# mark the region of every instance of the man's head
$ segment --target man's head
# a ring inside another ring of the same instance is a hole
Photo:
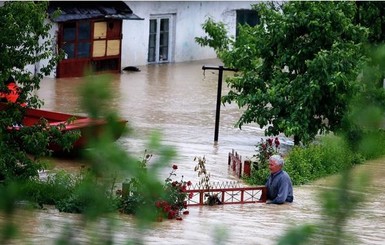
[[[272,155],[269,159],[269,169],[272,174],[273,174],[281,170],[284,164],[284,159],[279,155]]]

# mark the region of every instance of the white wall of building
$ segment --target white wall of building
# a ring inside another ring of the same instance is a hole
[[[174,33],[174,45],[172,62],[179,62],[208,59],[216,58],[216,54],[212,48],[199,46],[195,41],[195,37],[206,36],[201,26],[206,19],[210,17],[216,21],[220,21],[226,24],[230,35],[235,36],[236,24],[236,10],[245,9],[251,9],[251,5],[258,3],[255,1],[126,1],[125,3],[134,11],[132,12],[145,20],[123,20],[122,33],[123,33],[121,59],[121,68],[128,66],[138,66],[147,65],[149,34],[149,20],[151,15],[167,15],[172,14],[175,20]],[[32,72],[39,69],[47,64],[47,60],[43,60],[35,64],[25,68]],[[52,39],[56,40],[56,33],[58,29],[57,23],[52,23],[53,26],[50,32]],[[54,70],[49,77],[56,77],[56,70]],[[56,52],[56,43],[52,46],[52,50]]]
[[[216,58],[216,54],[212,48],[204,47],[199,46],[195,41],[195,37],[206,36],[201,26],[206,19],[210,17],[216,21],[220,21],[226,24],[231,35],[235,35],[236,25],[236,10],[243,9],[251,9],[251,5],[257,3],[256,1],[126,1],[126,4],[131,8],[133,12],[145,20],[124,20],[123,25],[122,56],[121,67],[146,65],[147,61],[149,32],[149,20],[151,15],[172,14],[175,18],[175,27],[174,31],[175,37],[175,42],[172,62],[180,62]]]
[[[50,47],[52,52],[55,54],[57,53],[57,35],[58,27],[57,23],[51,22],[51,21],[47,19],[46,22],[52,25],[51,29],[49,31],[49,39],[52,40],[52,46]],[[35,74],[40,71],[40,69],[47,66],[49,61],[48,59],[44,59],[34,64],[27,65],[24,69],[27,71],[33,73],[31,74]],[[52,78],[56,77],[56,67],[50,72],[52,73],[48,76],[46,77],[50,77]],[[42,39],[40,42],[43,43]]]

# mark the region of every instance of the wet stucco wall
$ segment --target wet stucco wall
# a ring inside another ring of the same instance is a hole
[[[142,20],[123,20],[122,32],[123,34],[121,52],[121,68],[128,66],[141,66],[147,64],[149,36],[149,21],[152,16],[172,16],[173,25],[171,28],[171,55],[170,62],[179,62],[217,58],[213,48],[199,46],[195,41],[195,37],[199,37],[206,36],[201,26],[209,17],[216,21],[220,21],[226,24],[230,35],[235,36],[236,24],[236,10],[245,9],[252,9],[251,5],[258,3],[255,1],[125,1],[135,14],[144,19]],[[52,49],[55,53],[57,50],[57,38],[58,24],[50,22],[53,26],[50,32],[53,41]],[[43,60],[25,68],[33,74],[42,67],[47,65],[47,61]],[[56,70],[54,70],[49,77],[56,77]]]
[[[195,41],[195,37],[205,36],[201,26],[204,21],[210,17],[216,21],[220,21],[226,24],[231,35],[235,35],[236,21],[236,10],[241,9],[251,9],[251,4],[255,4],[255,1],[126,1],[126,4],[132,9],[135,14],[145,20],[124,20],[123,27],[122,56],[121,67],[147,65],[147,61],[149,37],[149,19],[153,16],[172,16],[174,23],[174,27],[171,33],[172,34],[170,47],[173,47],[172,51],[171,62],[180,62],[216,58],[216,55],[213,49],[199,46]]]
[[[58,52],[57,40],[58,24],[47,19],[47,20],[44,21],[52,25],[50,30],[49,31],[49,37],[47,37],[51,40],[51,44],[50,48],[52,52],[52,53],[57,54]],[[48,64],[48,59],[44,59],[39,62],[37,62],[34,64],[27,65],[24,69],[30,72],[34,75],[38,72],[39,72],[41,68],[46,67]],[[51,77],[52,78],[56,77],[56,66],[47,77]],[[41,43],[43,43],[43,40],[40,40]]]

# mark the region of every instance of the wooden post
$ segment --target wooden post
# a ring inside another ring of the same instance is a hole
[[[243,176],[248,177],[250,177],[251,173],[251,161],[249,160],[245,160],[244,163]]]
[[[238,160],[237,163],[236,174],[238,178],[241,178],[242,176],[242,163],[241,158],[236,159]]]
[[[200,191],[199,194],[199,204],[202,205],[204,204],[204,191]]]
[[[236,170],[237,159],[236,156],[233,158],[232,165],[232,171],[235,172]]]
[[[229,152],[228,157],[228,164],[230,167],[231,163],[231,158],[232,156],[231,155],[234,150],[233,148],[232,152]]]

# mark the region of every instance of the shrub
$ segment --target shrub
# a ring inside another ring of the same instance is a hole
[[[158,208],[160,217],[166,217],[169,219],[173,219],[175,218],[180,220],[182,218],[181,214],[187,212],[183,212],[187,207],[187,202],[188,194],[186,191],[188,186],[192,185],[190,181],[183,181],[183,175],[180,181],[172,180],[171,176],[176,176],[175,172],[178,168],[177,165],[173,165],[170,173],[168,178],[166,178],[164,187],[165,193],[165,198],[160,198],[162,199],[156,201],[156,207]]]
[[[186,191],[187,187],[191,185],[191,181],[185,181],[182,176],[180,181],[176,181],[171,178],[176,175],[177,165],[174,164],[169,175],[165,180],[163,187],[164,193],[158,196],[154,196],[152,200],[156,208],[157,214],[157,220],[160,221],[164,219],[173,219],[182,220],[182,214],[188,214],[187,205],[187,199],[189,196]],[[118,193],[120,199],[118,205],[120,212],[128,214],[137,214],[141,206],[149,205],[145,191],[142,187],[141,182],[135,179],[131,179],[127,184],[131,190],[127,191],[119,190]]]
[[[271,156],[275,154],[279,154],[280,148],[280,142],[278,138],[269,138],[265,140],[261,139],[260,143],[256,145],[257,150],[257,154],[254,154],[251,159],[249,159],[252,163],[252,167],[251,176],[244,179],[246,182],[251,184],[264,185],[267,178],[270,173],[268,167],[268,161]]]
[[[203,157],[195,157],[193,161],[197,161],[197,165],[194,167],[194,171],[198,173],[198,177],[200,177],[199,186],[203,189],[208,190],[212,188],[212,186],[210,183],[210,174],[206,169],[206,159],[203,155]],[[208,192],[210,193],[206,193],[204,197],[205,201],[204,203],[210,206],[222,204],[222,203],[219,198],[219,193]]]
[[[52,175],[48,175],[46,179],[33,178],[26,181],[21,184],[21,192],[23,197],[27,200],[39,204],[41,207],[43,204],[50,205],[55,205],[62,200],[68,198],[75,189],[79,182],[79,176],[72,174],[70,174],[64,171],[60,171]]]
[[[116,210],[116,200],[109,195],[105,187],[86,171],[76,174],[72,174],[64,171],[60,171],[54,174],[48,175],[46,179],[33,178],[20,184],[21,198],[41,207],[44,205],[54,205],[60,212],[77,213],[84,213],[93,209],[89,207],[94,203],[98,203],[101,212]]]
[[[294,185],[303,184],[308,182],[314,178],[314,174],[319,175],[315,167],[316,165],[318,169],[321,164],[321,147],[318,145],[311,145],[305,148],[297,146],[292,149],[285,161],[284,169],[289,174]]]
[[[365,155],[352,152],[342,138],[328,136],[320,138],[320,140],[306,146],[296,146],[289,151],[285,159],[285,164],[284,169],[290,176],[294,185],[304,184],[322,177],[337,173],[344,169],[363,162]],[[251,176],[245,180],[250,184],[264,185],[266,179],[270,173],[268,167],[268,158],[273,154],[279,153],[279,144],[272,144],[277,140],[268,139],[265,143],[262,139],[258,146],[257,144],[258,153],[252,157],[258,160],[252,164],[252,168]]]
[[[311,144],[305,147],[294,147],[288,155],[285,161],[285,169],[291,177],[293,184],[297,185],[304,184],[322,177],[337,173],[344,169],[348,168],[363,161],[361,155],[351,152],[345,142],[341,138],[333,137],[323,137],[320,142]]]
[[[359,141],[359,146],[358,150],[366,160],[378,158],[379,157],[385,155],[385,148],[383,147],[385,144],[385,130],[381,129],[379,130],[369,131],[364,133],[360,142]]]
[[[94,176],[85,175],[80,178],[76,188],[66,198],[62,199],[57,202],[56,207],[59,211],[63,212],[74,213],[81,213],[86,216],[90,218],[94,218],[103,214],[112,212],[117,210],[116,199],[112,198],[113,197],[107,190],[108,188],[97,180]]]

